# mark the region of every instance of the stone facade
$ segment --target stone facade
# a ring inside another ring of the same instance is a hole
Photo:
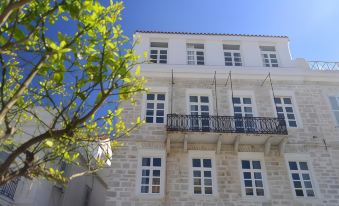
[[[106,200],[106,206],[141,206],[145,205],[192,206],[219,206],[224,205],[237,206],[244,205],[255,206],[259,205],[268,206],[284,205],[307,206],[320,205],[335,206],[339,205],[339,129],[336,124],[328,97],[335,94],[339,96],[339,79],[335,81],[298,79],[293,79],[293,74],[289,74],[292,78],[276,78],[272,75],[274,90],[276,96],[293,93],[294,109],[297,110],[298,128],[288,128],[287,142],[281,156],[279,152],[279,145],[272,145],[268,153],[264,155],[262,163],[265,167],[264,171],[267,185],[265,197],[250,197],[243,194],[241,163],[238,156],[242,153],[264,154],[266,144],[248,144],[243,141],[235,152],[233,143],[222,143],[219,152],[217,142],[200,142],[194,140],[195,136],[201,136],[209,140],[219,135],[225,139],[235,137],[265,138],[265,136],[274,138],[284,136],[278,135],[220,134],[210,133],[174,132],[166,131],[166,124],[152,124],[148,123],[123,140],[126,144],[116,152],[112,160],[112,167],[107,170],[108,189]],[[226,77],[217,79],[217,87],[218,111],[216,111],[216,95],[213,84],[213,70],[208,77],[199,77],[191,78],[174,76],[173,92],[171,76],[165,77],[156,77],[146,74],[149,88],[166,88],[167,113],[188,114],[187,107],[187,89],[211,90],[212,114],[233,116],[233,110],[231,100],[232,95],[229,85],[225,86]],[[139,150],[153,150],[166,151],[165,166],[165,176],[163,180],[164,194],[157,196],[146,194],[140,194],[138,159],[140,155]],[[214,151],[215,159],[214,175],[216,180],[213,195],[194,195],[191,189],[190,172],[191,172],[189,151]],[[262,87],[261,84],[265,77],[265,75],[260,78],[249,78],[235,77],[232,82],[234,96],[240,91],[252,91],[257,117],[275,117],[275,107],[270,85],[266,82]],[[313,177],[312,181],[315,197],[296,197],[290,175],[287,160],[288,154],[297,161],[300,156],[306,157],[309,164],[309,169]],[[126,122],[134,121],[139,115],[144,118],[145,102],[145,95],[139,95],[137,107],[126,104],[121,105],[124,109]],[[166,141],[170,136],[183,138],[186,134],[190,136],[187,144],[181,141]],[[335,74],[323,72],[330,76]]]

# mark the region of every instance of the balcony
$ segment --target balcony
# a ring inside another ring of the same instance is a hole
[[[326,71],[339,71],[339,62],[333,62],[317,61],[308,61],[309,66],[311,70]]]
[[[233,145],[234,152],[239,152],[239,145],[263,145],[265,154],[269,154],[272,145],[278,146],[279,152],[281,155],[283,153],[285,145],[287,141],[287,136],[288,132],[285,120],[280,118],[262,117],[245,117],[223,116],[188,115],[174,114],[167,114],[167,132],[166,147],[168,154],[170,151],[171,143],[183,143],[184,151],[187,151],[189,143],[196,144],[216,144],[216,152],[219,153],[221,149],[221,144]]]
[[[272,134],[287,135],[287,129],[286,124],[284,119],[265,117],[245,117],[223,116],[213,116],[193,115],[167,114],[167,131],[195,132],[204,132],[227,133],[236,133],[259,134]]]
[[[0,195],[4,196],[9,199],[12,200],[14,199],[14,197],[16,190],[19,180],[20,179],[15,179],[17,180],[13,180],[1,186],[0,187]]]

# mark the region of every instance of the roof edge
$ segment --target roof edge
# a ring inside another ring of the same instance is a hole
[[[152,30],[154,31],[146,30],[136,30],[135,33],[149,33],[166,34],[171,34],[188,35],[203,35],[220,36],[235,36],[252,37],[260,37],[277,38],[288,38],[288,36],[282,35],[267,35],[249,34],[240,34],[222,33],[217,33],[199,32],[178,32],[162,31],[158,31]]]

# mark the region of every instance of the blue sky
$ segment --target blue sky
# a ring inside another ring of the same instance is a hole
[[[293,58],[301,57],[310,60],[339,61],[339,0],[125,0],[125,9],[123,13],[123,20],[122,25],[126,35],[131,36],[135,30],[185,31],[192,32],[238,33],[243,34],[256,34],[285,35],[289,36],[291,52]]]

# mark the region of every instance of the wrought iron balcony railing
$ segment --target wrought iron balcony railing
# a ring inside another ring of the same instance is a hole
[[[325,70],[332,71],[339,71],[339,62],[332,62],[316,61],[308,61],[309,65],[311,70],[316,70],[327,71]]]
[[[15,179],[17,180],[13,180],[1,186],[0,187],[0,195],[2,195],[12,200],[13,200],[16,190],[19,180],[20,179]]]
[[[181,131],[204,132],[229,133],[238,133],[261,134],[276,134],[287,135],[287,129],[285,120],[280,118],[260,117],[245,117],[223,116],[190,115],[168,114],[167,117],[167,131]]]

